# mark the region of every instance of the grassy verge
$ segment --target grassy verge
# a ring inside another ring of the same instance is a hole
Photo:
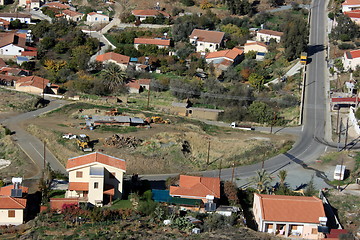
[[[111,209],[131,209],[133,207],[131,201],[129,200],[122,200],[118,199],[114,201],[110,207],[107,208]]]
[[[122,133],[120,134],[134,132],[138,131],[138,128],[131,126],[130,127],[126,126],[100,126],[96,128],[95,131],[102,132],[120,133]]]
[[[0,88],[0,95],[2,100],[0,102],[0,111],[12,111],[25,112],[32,111],[37,109],[37,103],[39,102],[40,98],[41,97],[21,92],[13,91],[2,88]]]

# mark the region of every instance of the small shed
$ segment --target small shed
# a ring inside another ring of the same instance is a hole
[[[346,167],[345,165],[336,165],[334,173],[334,180],[344,180]]]

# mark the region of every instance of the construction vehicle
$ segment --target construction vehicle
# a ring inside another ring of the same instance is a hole
[[[77,144],[80,150],[85,151],[83,152],[93,151],[93,149],[89,146],[90,142],[90,140],[89,136],[88,136],[84,134],[81,134],[77,136],[76,141]]]
[[[104,113],[108,116],[116,116],[120,114],[118,111],[118,109],[114,108],[109,111],[108,111]]]
[[[300,63],[304,65],[308,64],[307,63],[307,53],[306,52],[302,52],[300,58]]]
[[[168,119],[164,120],[164,119],[158,116],[154,116],[152,117],[151,118],[151,122],[154,123],[166,124],[170,124],[170,120]]]

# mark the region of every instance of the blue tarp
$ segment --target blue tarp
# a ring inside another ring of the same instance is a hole
[[[155,202],[169,202],[169,201],[171,198],[169,194],[169,190],[162,190],[152,189],[152,197]]]

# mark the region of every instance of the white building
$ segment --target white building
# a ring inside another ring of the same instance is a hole
[[[76,22],[81,21],[84,15],[84,14],[74,11],[70,10],[63,10],[62,13],[67,20],[70,21],[70,20]]]
[[[134,46],[137,50],[140,44],[141,45],[154,45],[158,47],[159,48],[166,48],[170,47],[171,42],[170,39],[154,38],[155,39],[147,38],[135,38],[134,41]]]
[[[0,55],[3,56],[21,56],[23,51],[25,51],[26,45],[26,38],[23,38],[13,33],[6,33],[0,35]]]
[[[262,29],[258,31],[256,37],[256,41],[265,42],[267,43],[270,42],[270,39],[274,39],[278,44],[281,40],[282,35],[283,37],[283,33],[281,32],[270,30],[264,29]]]
[[[159,16],[160,15],[164,16],[166,18],[170,18],[170,15],[167,13],[166,12],[154,9],[149,9],[145,10],[134,10],[132,11],[132,15],[134,15],[138,20],[142,21],[146,19],[147,18],[152,17],[154,18]]]
[[[346,1],[342,3],[342,12],[346,12],[354,10],[356,10],[360,9],[360,0],[344,0]]]
[[[121,70],[125,71],[127,68],[129,64],[130,58],[131,57],[123,55],[113,52],[107,52],[107,53],[99,55],[96,57],[96,61],[102,62],[104,64],[110,63],[114,63],[118,65],[121,69]]]
[[[268,49],[267,45],[262,42],[252,41],[247,41],[244,45],[244,52],[247,53],[251,51],[258,52],[268,53]]]
[[[8,196],[0,196],[0,225],[19,225],[23,223],[24,223],[24,211],[26,208],[27,200],[22,198],[16,198]]]
[[[14,13],[0,13],[0,18],[1,18],[5,20],[10,22],[18,19],[22,23],[30,23],[31,21],[31,16],[30,14]]]
[[[103,14],[95,12],[92,12],[87,14],[87,20],[85,20],[89,23],[108,23],[109,21],[109,17]]]
[[[194,29],[190,36],[189,37],[190,43],[196,46],[196,51],[199,52],[214,52],[222,46],[225,33],[224,32],[214,31],[202,30],[198,29]]]
[[[126,164],[125,160],[100,153],[96,152],[76,157],[70,158],[67,163],[66,168],[69,174],[69,187],[65,195],[65,198],[78,198],[84,202],[88,202],[96,206],[101,206],[117,198],[121,198],[123,190],[123,176],[126,171]]]
[[[355,50],[351,51],[348,51],[344,53],[343,62],[343,66],[345,70],[355,70],[358,65],[360,65],[360,50]]]

